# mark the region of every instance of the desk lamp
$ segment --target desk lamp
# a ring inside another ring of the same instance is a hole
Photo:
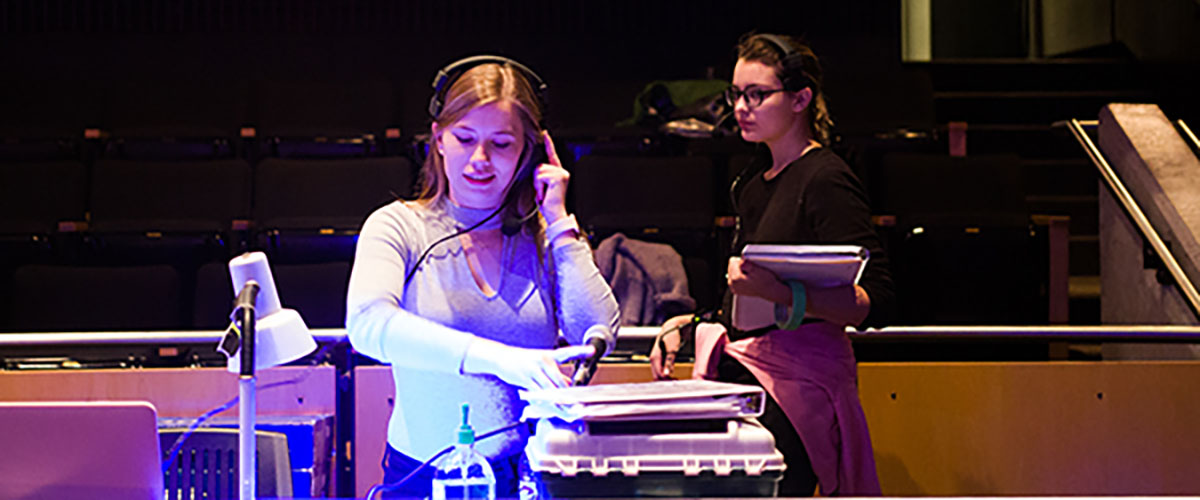
[[[255,427],[256,413],[256,370],[263,370],[299,359],[315,350],[316,344],[298,311],[282,308],[266,256],[263,252],[249,252],[230,260],[229,266],[235,295],[234,324],[217,349],[229,355],[227,370],[239,374],[239,479],[242,500],[256,499],[256,475],[257,471]]]

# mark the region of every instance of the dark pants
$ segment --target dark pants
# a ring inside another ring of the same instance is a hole
[[[768,391],[766,398],[764,412],[758,419],[774,437],[776,446],[782,454],[787,468],[779,484],[778,497],[808,497],[813,496],[818,482],[805,447],[800,437],[782,409]],[[745,366],[730,356],[722,356],[718,364],[718,379],[724,381],[760,386],[762,385]]]
[[[496,479],[496,498],[511,498],[517,496],[518,488],[519,470],[523,457],[521,452],[508,457],[489,461]],[[397,488],[383,493],[383,498],[429,498],[432,492],[433,469],[432,464],[423,468]],[[396,450],[389,445],[382,462],[384,474],[384,484],[394,484],[407,476],[423,463]]]

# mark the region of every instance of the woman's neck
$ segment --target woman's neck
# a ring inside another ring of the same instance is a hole
[[[776,150],[775,147],[769,145],[771,162],[769,170],[762,174],[763,179],[770,180],[775,179],[775,176],[780,174],[789,165],[811,150],[822,145],[815,140],[810,138],[806,143],[796,145],[796,147],[789,147],[785,150]]]
[[[822,145],[814,139],[805,126],[801,127],[798,133],[786,134],[777,140],[766,143],[772,155],[772,167],[764,175],[765,179],[770,180],[781,173],[786,167],[812,149]]]

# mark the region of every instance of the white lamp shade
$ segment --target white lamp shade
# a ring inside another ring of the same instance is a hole
[[[317,346],[306,325],[298,312],[292,309],[280,309],[271,315],[261,318],[255,322],[255,371],[263,370],[299,359],[315,350]],[[240,373],[240,356],[243,351],[239,350],[238,353],[228,359],[227,370],[233,373]]]

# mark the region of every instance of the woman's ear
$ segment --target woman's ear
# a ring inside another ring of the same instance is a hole
[[[803,111],[811,104],[813,97],[813,92],[810,86],[797,91],[793,105],[793,110],[798,113]]]
[[[438,153],[444,157],[445,155],[443,148],[443,143],[438,124],[435,122],[431,124],[431,136],[434,140],[434,144]]]

